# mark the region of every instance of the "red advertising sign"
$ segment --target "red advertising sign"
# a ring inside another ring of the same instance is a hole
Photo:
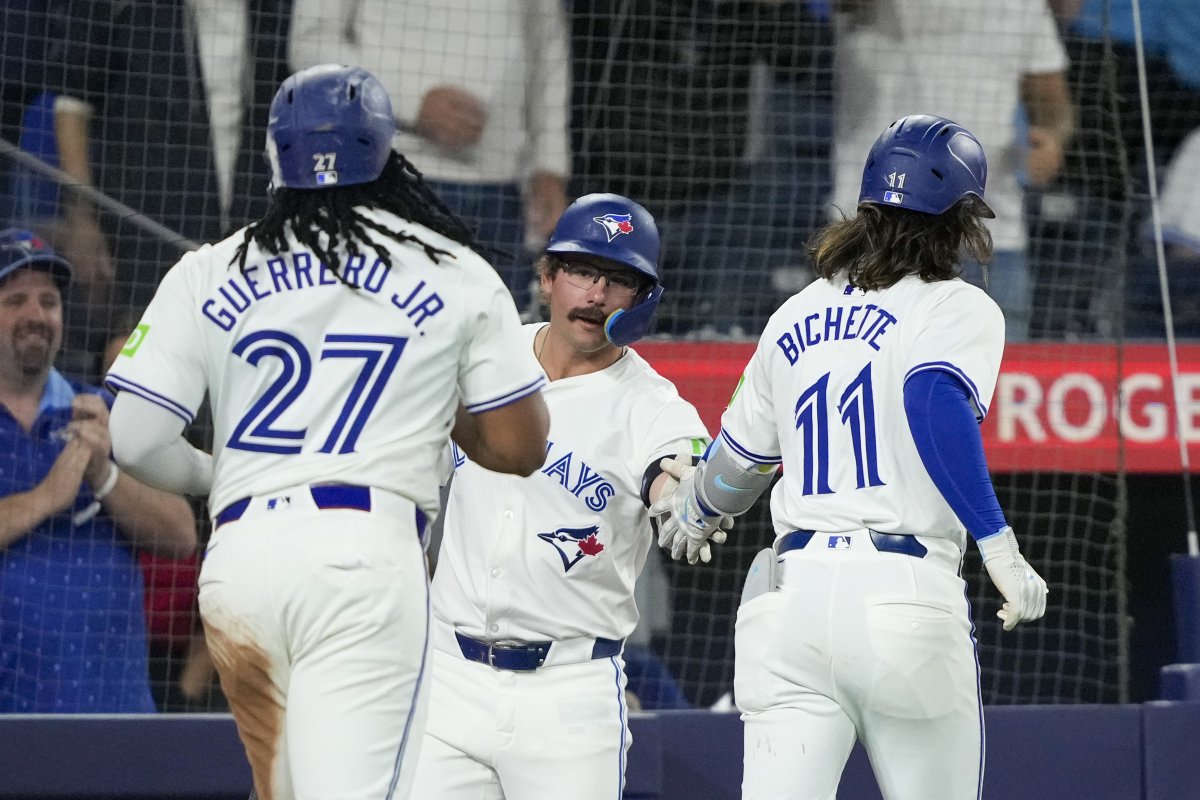
[[[1028,343],[1008,346],[983,432],[989,463],[996,472],[1050,471],[1117,472],[1123,457],[1125,469],[1132,472],[1173,472],[1181,469],[1177,430],[1181,431],[1194,469],[1200,462],[1200,345],[1190,344],[1179,347],[1179,382],[1173,390],[1166,344],[1135,344],[1122,348],[1109,344]],[[721,413],[754,349],[754,344],[705,342],[642,342],[636,348],[658,371],[676,384],[682,395],[696,406],[711,431],[718,430]],[[1177,420],[1172,394],[1177,391],[1182,415]]]

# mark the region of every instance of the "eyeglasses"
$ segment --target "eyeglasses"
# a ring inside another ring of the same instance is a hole
[[[642,279],[631,271],[616,269],[605,269],[583,262],[572,262],[562,261],[562,270],[565,279],[570,285],[583,290],[589,290],[598,283],[602,277],[606,279],[609,291],[615,297],[633,297],[642,286]]]

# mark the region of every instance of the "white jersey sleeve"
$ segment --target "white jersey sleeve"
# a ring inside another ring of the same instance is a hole
[[[193,310],[197,303],[188,275],[194,261],[212,247],[206,245],[198,251],[186,254],[163,278],[153,299],[127,342],[106,381],[110,387],[136,395],[169,411],[190,425],[203,401],[208,383],[204,351],[199,345],[203,337]],[[150,346],[142,347],[148,340],[154,340]]]
[[[461,360],[458,383],[463,404],[473,414],[498,408],[525,397],[545,383],[545,375],[527,343],[512,297],[494,271],[488,268],[485,275],[468,275],[469,284],[464,284],[465,293],[479,295],[472,305],[478,309],[468,321],[469,339]]]
[[[665,457],[682,454],[699,456],[703,454],[710,440],[704,432],[704,426],[695,407],[681,398],[676,397],[670,404],[666,405],[652,418],[646,438],[647,448],[641,456],[641,463],[644,469]]]
[[[723,416],[720,437],[734,454],[745,462],[759,464],[778,464],[782,462],[781,450],[772,397],[771,375],[766,367],[768,360],[764,354],[764,347],[769,351],[775,346],[764,339],[750,360]]]
[[[918,327],[911,334],[914,338],[905,367],[905,382],[913,375],[930,370],[941,370],[955,375],[966,387],[972,399],[977,419],[981,421],[985,418],[995,388],[1004,346],[1004,320],[1000,308],[983,291],[962,282],[946,283],[945,290],[932,295],[927,306],[918,317]]]

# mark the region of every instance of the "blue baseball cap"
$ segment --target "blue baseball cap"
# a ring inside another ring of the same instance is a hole
[[[73,274],[70,264],[53,250],[45,241],[29,230],[11,228],[0,231],[0,282],[22,268],[37,269],[49,273],[59,289],[64,290],[70,284]]]

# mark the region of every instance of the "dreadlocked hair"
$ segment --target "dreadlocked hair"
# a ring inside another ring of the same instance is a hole
[[[818,232],[806,247],[818,277],[832,279],[842,273],[853,286],[866,290],[877,290],[892,286],[907,274],[915,274],[927,282],[952,279],[960,274],[959,264],[964,254],[985,265],[991,259],[992,243],[990,233],[981,220],[978,207],[973,198],[962,199],[944,213],[935,215],[871,203],[860,203],[856,217],[833,222]]]
[[[302,245],[313,253],[344,283],[340,270],[339,245],[343,245],[350,259],[359,256],[361,242],[371,247],[382,263],[392,266],[389,250],[366,235],[368,228],[400,242],[411,242],[420,247],[434,263],[450,253],[432,245],[413,234],[389,229],[362,214],[360,208],[379,209],[424,226],[474,250],[480,250],[469,227],[447,207],[425,183],[420,172],[400,153],[392,151],[378,179],[367,183],[332,189],[297,189],[281,187],[274,191],[270,208],[262,219],[248,227],[230,263],[244,270],[251,241],[272,255],[287,251],[289,230]]]

